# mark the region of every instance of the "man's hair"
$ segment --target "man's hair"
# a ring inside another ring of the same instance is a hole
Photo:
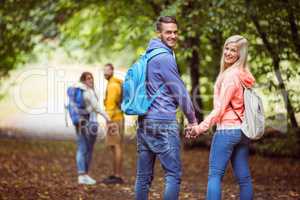
[[[112,63],[108,63],[104,65],[107,66],[111,68],[113,71],[114,69],[114,67]]]
[[[178,27],[178,24],[175,17],[171,16],[161,16],[157,19],[156,24],[156,31],[161,32],[161,29],[162,23],[173,23],[177,25]]]

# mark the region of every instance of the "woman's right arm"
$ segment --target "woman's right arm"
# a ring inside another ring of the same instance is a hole
[[[87,103],[87,105],[89,105],[91,106],[87,108],[89,112],[94,111],[96,112],[105,118],[106,122],[109,122],[110,120],[110,118],[105,111],[101,109],[100,104],[100,102],[98,100],[94,91],[86,91],[85,94],[85,99]]]
[[[224,77],[224,78],[221,85],[219,97],[218,101],[215,102],[214,108],[206,118],[196,127],[197,131],[198,134],[202,133],[206,131],[218,122],[220,121],[224,114],[226,109],[235,93],[237,89],[236,83],[237,79],[236,81],[233,77],[226,76],[228,77]]]

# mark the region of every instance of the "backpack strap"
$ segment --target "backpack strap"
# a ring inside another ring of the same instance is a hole
[[[234,109],[231,102],[229,104],[233,111],[239,119],[242,123],[243,121],[236,111]]]
[[[248,89],[250,88],[247,88],[240,78],[239,77],[239,81],[243,88],[243,90]]]
[[[231,102],[229,104],[232,109],[241,122],[243,122],[243,121],[236,111],[235,111]],[[240,79],[239,80],[239,81],[243,88],[243,94],[246,88],[247,89],[248,89]]]
[[[147,57],[148,61],[152,59],[154,57],[162,53],[170,53],[167,49],[163,48],[157,48],[151,51],[152,52],[147,53]],[[165,86],[163,84],[152,97],[150,101],[150,103],[152,103],[156,97],[160,95],[162,91]]]
[[[163,53],[170,53],[167,49],[163,48],[155,48],[157,49],[153,49],[151,52],[147,53],[146,52],[147,58],[148,61],[157,55]]]

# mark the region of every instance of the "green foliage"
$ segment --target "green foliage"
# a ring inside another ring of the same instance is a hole
[[[299,157],[300,150],[299,139],[298,134],[299,136],[299,130],[293,129],[289,129],[289,132],[284,134],[280,133],[272,137],[265,138],[258,142],[253,144],[252,148],[253,148],[255,152],[256,152],[263,155],[273,156],[294,157]]]
[[[126,1],[88,0],[81,1],[75,0],[47,0],[43,1],[31,0],[22,3],[18,0],[2,0],[0,6],[0,78],[7,75],[9,71],[27,60],[29,55],[37,44],[51,40],[57,40],[70,56],[76,57],[79,50],[83,54],[82,58],[89,62],[97,61],[114,53],[123,51],[130,52],[131,56],[126,56],[126,63],[131,63],[140,54],[144,51],[150,38],[155,37],[154,23],[159,15],[175,15],[179,23],[180,35],[176,53],[181,73],[186,73],[193,77],[191,59],[199,58],[199,75],[201,96],[206,110],[211,108],[211,96],[213,88],[213,83],[218,73],[222,49],[225,39],[231,35],[238,34],[245,36],[249,41],[250,65],[259,85],[263,85],[262,92],[267,95],[274,93],[278,94],[278,83],[274,76],[274,64],[270,54],[277,55],[280,60],[280,70],[295,112],[300,112],[299,88],[291,83],[295,80],[299,80],[300,68],[300,36],[299,31],[300,11],[300,1],[294,0],[283,1],[259,0],[234,0],[230,1],[218,0],[178,0],[174,1],[166,0],[155,0],[151,1],[135,0]],[[265,44],[255,25],[250,17],[251,13],[255,13],[261,28],[270,44],[269,49]],[[278,98],[273,102],[279,102]]]
[[[88,51],[89,60],[93,61],[101,59],[101,57],[106,56],[114,52],[122,50],[131,47],[139,50],[135,53],[140,53],[139,48],[145,48],[148,40],[153,36],[153,20],[151,20],[151,13],[147,12],[148,16],[143,14],[143,10],[149,10],[145,4],[141,1],[137,1],[133,6],[132,2],[122,1],[112,2],[111,1],[101,4],[92,4],[77,12],[68,23],[61,27],[61,38],[62,44],[70,53],[75,48],[80,48]],[[70,45],[70,43],[75,43],[75,45]]]
[[[45,40],[55,38],[58,34],[58,26],[66,20],[71,14],[76,5],[76,4],[68,0],[44,1],[32,0],[28,0],[22,3],[18,0],[2,0],[0,3],[0,44],[1,48],[0,51],[0,78],[7,75],[9,71],[17,66],[18,64],[23,63],[27,60],[27,55],[30,54],[33,48],[36,44]],[[36,36],[40,36],[38,40],[35,40]]]

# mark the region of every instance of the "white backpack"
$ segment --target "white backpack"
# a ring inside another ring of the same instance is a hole
[[[252,89],[245,87],[242,83],[242,85],[244,89],[244,119],[243,121],[237,113],[236,113],[234,109],[233,110],[242,122],[241,127],[242,132],[249,138],[255,140],[256,140],[260,139],[263,135],[264,134],[265,122],[264,112],[262,100],[260,96]]]

